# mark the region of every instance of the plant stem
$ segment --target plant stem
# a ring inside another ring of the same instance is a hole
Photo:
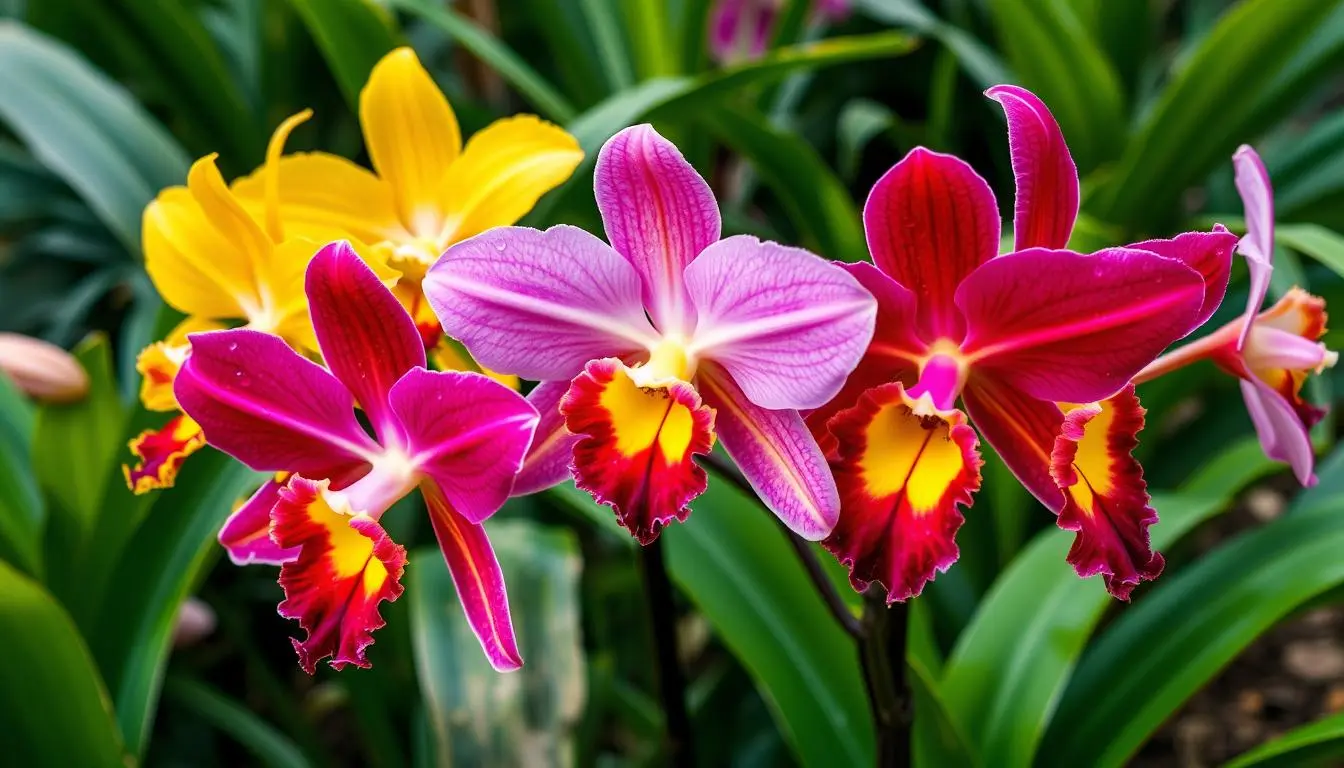
[[[680,664],[672,588],[666,570],[661,539],[657,539],[639,550],[655,648],[659,691],[666,724],[665,731],[669,764],[676,766],[690,766],[694,764],[694,754],[689,717],[686,708],[686,682]]]
[[[859,652],[877,738],[877,765],[881,768],[906,768],[911,765],[911,713],[905,678],[908,604],[904,602],[886,606],[884,591],[875,584],[865,595],[865,608],[863,616],[863,632]]]
[[[859,621],[843,600],[830,577],[826,573],[809,543],[788,528],[771,513],[772,518],[778,523],[821,597],[837,622],[849,635],[857,640],[862,636],[862,629]],[[729,481],[759,504],[759,498],[744,476],[733,466],[714,454],[704,457],[705,463],[724,479]]]

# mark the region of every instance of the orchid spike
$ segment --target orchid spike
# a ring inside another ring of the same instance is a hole
[[[294,642],[302,667],[311,674],[319,660],[330,655],[332,667],[370,665],[365,654],[374,630],[382,626],[378,603],[398,598],[405,553],[384,531],[379,518],[398,500],[418,488],[424,495],[434,530],[472,628],[495,669],[508,670],[520,666],[502,575],[481,523],[505,502],[537,424],[538,414],[520,395],[478,373],[426,371],[425,351],[411,316],[346,242],[336,242],[317,252],[307,270],[305,288],[324,368],[293,351],[279,337],[249,329],[220,330],[190,335],[191,351],[177,375],[174,393],[183,410],[202,427],[207,442],[256,470],[292,474],[271,479],[226,524],[221,536],[235,562],[282,562],[280,581],[286,595],[280,614],[298,620],[308,636]],[[357,403],[372,426],[371,436],[355,416]]]
[[[692,457],[708,453],[718,438],[768,507],[792,530],[813,541],[829,534],[837,519],[839,500],[825,460],[797,411],[822,405],[836,393],[872,335],[875,301],[852,275],[804,250],[742,236],[720,239],[720,209],[708,185],[674,146],[646,124],[622,130],[602,147],[595,170],[596,195],[610,245],[575,227],[495,229],[454,246],[429,270],[424,289],[446,330],[486,367],[544,382],[530,395],[545,425],[523,470],[519,488],[531,491],[561,482],[572,471],[579,486],[615,509],[619,521],[642,542],[650,543],[668,521],[686,519],[690,502],[706,488],[707,477]]]

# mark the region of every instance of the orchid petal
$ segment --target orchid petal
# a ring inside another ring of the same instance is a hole
[[[244,328],[192,334],[192,353],[178,373],[174,392],[184,411],[201,424],[209,443],[257,471],[293,471],[315,478],[329,478],[349,472],[378,449],[356,421],[351,394],[332,374],[291,350],[277,337]]]
[[[1292,467],[1295,477],[1305,487],[1315,486],[1317,479],[1314,470],[1314,452],[1308,428],[1290,402],[1272,387],[1256,378],[1240,380],[1241,388],[1245,402],[1265,454],[1271,459],[1287,463]]]
[[[138,460],[135,467],[123,466],[123,473],[129,488],[137,495],[172,487],[183,462],[205,444],[206,440],[199,425],[188,416],[179,414],[157,430],[145,430],[129,442],[129,449]]]
[[[1211,232],[1185,232],[1172,239],[1146,241],[1125,246],[1130,249],[1146,251],[1184,263],[1200,274],[1204,281],[1205,289],[1202,305],[1196,320],[1196,326],[1203,325],[1217,309],[1225,295],[1231,272],[1232,253],[1238,239],[1220,224],[1216,224]]]
[[[570,385],[568,381],[541,382],[526,398],[539,413],[539,421],[533,441],[515,480],[512,494],[516,496],[534,493],[558,485],[572,477],[573,450],[580,437],[570,432],[565,424],[565,418],[558,408]]]
[[[1247,232],[1238,244],[1238,250],[1247,260],[1251,285],[1243,328],[1237,348],[1244,346],[1254,320],[1268,293],[1273,268],[1275,207],[1272,187],[1268,173],[1261,159],[1254,149],[1243,144],[1234,154],[1235,184],[1243,203]]]
[[[148,410],[158,412],[179,411],[173,392],[173,384],[177,373],[190,351],[189,335],[198,332],[223,329],[219,323],[195,317],[188,317],[171,330],[163,341],[149,345],[140,352],[136,360],[136,370],[143,377],[139,394],[142,405]]]
[[[431,481],[422,485],[433,528],[469,624],[493,668],[502,672],[520,668],[523,662],[517,647],[503,575],[485,531],[481,525],[472,523],[457,513]]]
[[[966,316],[968,331],[962,350],[976,369],[982,369],[1034,397],[1049,401],[1091,402],[1111,396],[1174,341],[1186,335],[1195,327],[1206,290],[1203,278],[1187,265],[1144,251],[1116,248],[1089,255],[1060,250],[1034,249],[1009,254],[986,263],[966,278],[957,290],[956,301]]]
[[[415,368],[402,377],[392,389],[388,402],[404,429],[412,463],[432,478],[453,508],[470,523],[477,524],[494,513],[508,497],[515,477],[526,453],[538,420],[538,413],[521,395],[481,374],[472,372],[435,372]]]
[[[677,148],[646,124],[626,128],[608,140],[601,149],[595,167],[595,188],[597,202],[611,246],[634,265],[642,280],[644,298],[655,324],[663,331],[686,330],[689,326],[682,271],[710,244],[720,240],[721,222],[718,204],[707,183],[685,159]]]
[[[631,370],[614,358],[591,361],[572,383],[560,406],[569,431],[582,437],[574,447],[574,473],[577,486],[614,510],[618,520],[642,545],[655,541],[662,527],[673,520],[684,521],[690,512],[689,503],[706,489],[706,473],[693,460],[693,456],[707,454],[713,447],[714,412],[703,405],[697,391],[684,381],[670,380],[644,388],[632,381]]]
[[[373,642],[372,632],[385,625],[378,608],[381,602],[397,600],[403,590],[400,580],[406,561],[406,550],[391,539],[375,519],[363,514],[343,514],[332,509],[324,498],[328,483],[294,476],[280,493],[272,513],[274,542],[283,549],[299,548],[299,557],[282,565],[279,581],[287,598],[278,606],[281,616],[297,620],[308,635],[303,641],[292,639],[302,668],[313,675],[318,661],[331,656],[331,666],[338,670],[349,664],[368,669],[366,650]]]
[[[716,410],[716,429],[725,449],[766,506],[791,530],[807,540],[820,540],[832,531],[839,515],[840,501],[824,456],[798,413],[792,410],[768,410],[754,404],[723,370],[710,368],[700,373],[699,382],[707,404]]]
[[[877,310],[873,296],[848,272],[805,251],[743,235],[727,238],[709,246],[685,271],[685,287],[698,316],[697,331],[690,348],[691,354],[714,361],[726,368],[754,404],[770,410],[812,408],[822,405],[837,393],[871,339]]]
[[[1058,512],[1064,501],[1061,491],[1050,472],[1055,440],[1062,427],[1064,415],[1055,403],[1039,400],[990,377],[973,374],[968,381],[962,399],[972,423],[1026,489],[1051,511]]]
[[[462,342],[477,362],[491,369],[536,380],[569,380],[590,360],[610,356],[623,356],[657,343],[640,299],[640,278],[628,262],[604,243],[581,229],[563,225],[543,231],[517,227],[497,228],[453,246],[428,272],[423,289],[447,333]]]
[[[279,212],[287,237],[303,237],[320,243],[350,237],[369,243],[412,237],[400,221],[394,202],[391,187],[371,172],[342,157],[322,152],[290,154],[277,159],[273,171],[278,178]],[[260,211],[265,204],[267,168],[233,181],[232,190],[251,210]]]
[[[898,382],[867,391],[853,408],[837,414],[830,427],[839,438],[840,455],[833,465],[842,505],[837,527],[822,544],[850,570],[851,585],[861,592],[873,581],[886,588],[888,603],[914,598],[940,572],[945,572],[959,556],[954,537],[964,520],[959,507],[968,507],[981,482],[977,437],[960,412],[946,411],[928,415],[915,414],[915,405]]]
[[[1159,520],[1151,506],[1142,469],[1131,453],[1138,444],[1137,434],[1144,427],[1144,412],[1131,385],[1104,402],[1072,407],[1067,411],[1052,453],[1051,473],[1064,495],[1064,504],[1058,513],[1058,527],[1078,533],[1067,558],[1081,578],[1103,573],[1107,591],[1120,600],[1128,600],[1133,588],[1141,581],[1154,580],[1161,572],[1165,561],[1152,549],[1148,528]]]
[[[984,95],[1002,105],[1007,120],[1011,160],[1016,184],[1014,223],[1015,251],[1033,247],[1063,248],[1067,245],[1077,218],[1079,207],[1079,185],[1077,169],[1057,122],[1043,102],[1031,92],[1018,86],[998,85],[986,91]]]
[[[436,234],[441,225],[440,199],[445,174],[461,150],[461,133],[456,117],[447,100],[409,47],[401,47],[387,54],[373,68],[359,98],[360,120],[371,160],[380,177],[388,184],[401,221],[417,235]]]
[[[256,492],[238,506],[225,522],[218,535],[219,542],[225,549],[233,563],[237,565],[260,564],[279,565],[296,560],[300,548],[282,548],[271,537],[272,510],[278,501],[289,476],[285,473],[279,473],[260,486]]]
[[[869,250],[877,267],[917,296],[917,327],[926,339],[962,340],[965,324],[953,300],[958,284],[981,264],[993,258],[999,250],[1000,224],[995,198],[987,183],[968,164],[956,157],[917,147],[876,182],[862,211]]]
[[[323,248],[314,255],[307,268],[306,287],[313,327],[325,362],[331,373],[349,389],[385,443],[395,425],[388,411],[388,395],[395,383],[412,368],[424,367],[426,360],[423,344],[411,318],[370,268],[358,257],[347,242],[338,241]]]

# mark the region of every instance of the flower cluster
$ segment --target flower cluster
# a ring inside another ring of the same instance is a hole
[[[168,303],[188,316],[175,331],[140,355],[145,406],[179,415],[132,445],[143,464],[126,472],[136,491],[167,485],[186,455],[207,442],[268,477],[225,524],[219,538],[235,562],[280,564],[281,614],[297,620],[307,635],[294,643],[306,671],[322,659],[365,667],[381,601],[397,599],[407,558],[380,520],[402,498],[419,490],[470,624],[497,670],[521,665],[505,589],[483,523],[511,497],[573,480],[645,545],[688,514],[709,479],[697,462],[719,443],[766,506],[797,536],[821,542],[849,568],[856,589],[879,583],[891,601],[908,599],[957,558],[955,534],[981,482],[980,437],[1076,539],[1068,558],[1081,576],[1098,574],[1120,599],[1163,568],[1147,537],[1156,518],[1134,450],[1145,419],[1135,385],[1195,359],[1210,359],[1240,379],[1265,449],[1311,482],[1309,427],[1321,413],[1299,397],[1304,375],[1336,361],[1317,341],[1324,328],[1323,302],[1296,290],[1258,315],[1268,285],[1273,215],[1267,176],[1250,149],[1235,158],[1250,231],[1240,242],[1256,286],[1245,319],[1161,356],[1205,323],[1223,299],[1238,238],[1222,227],[1083,254],[1067,248],[1080,205],[1077,173],[1055,119],[1032,93],[1007,85],[987,92],[1006,112],[1016,190],[1013,251],[1000,255],[1000,211],[986,182],[956,157],[916,148],[875,184],[863,212],[872,263],[838,264],[796,247],[723,233],[719,206],[708,184],[674,146],[647,124],[626,128],[603,145],[593,171],[605,239],[565,224],[543,231],[510,225],[575,169],[582,155],[571,136],[530,116],[501,120],[462,146],[452,110],[408,49],[379,62],[361,98],[361,117],[376,174],[325,153],[283,155],[284,140],[306,112],[278,128],[261,170],[228,186],[208,156],[193,165],[186,188],[166,189],[144,214],[148,271]],[[447,355],[445,337],[461,344],[475,362]],[[525,399],[511,385],[515,377],[536,382]]]

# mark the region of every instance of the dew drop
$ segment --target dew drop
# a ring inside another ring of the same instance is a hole
[[[229,344],[228,349],[229,352],[237,351],[239,345],[235,342]]]
[[[495,250],[500,253],[505,252],[507,248],[506,243],[500,242],[495,244]]]

